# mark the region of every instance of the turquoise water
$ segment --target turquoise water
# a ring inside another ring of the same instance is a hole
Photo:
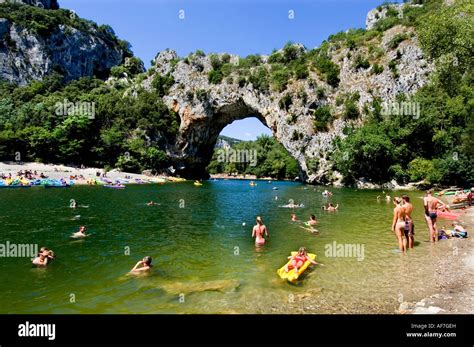
[[[324,187],[307,186],[290,182],[258,182],[257,187],[250,187],[247,181],[220,180],[205,182],[201,188],[189,183],[129,186],[123,190],[112,190],[101,187],[78,186],[67,189],[45,189],[41,187],[14,190],[0,189],[0,243],[34,243],[54,250],[58,258],[45,269],[32,268],[29,258],[0,258],[0,313],[200,313],[393,312],[401,301],[420,297],[430,291],[430,263],[450,247],[449,242],[434,246],[430,244],[422,215],[421,192],[409,192],[415,206],[416,248],[405,256],[396,252],[397,242],[390,230],[393,204],[375,200],[381,191],[346,189],[332,189],[334,196],[328,200],[321,195]],[[276,270],[285,263],[289,253],[304,245],[323,265],[314,267],[296,286],[278,278]],[[289,199],[305,204],[304,208],[294,210],[299,220],[308,220],[310,212],[317,215],[319,234],[314,234],[302,228],[301,222],[289,222],[293,210],[277,207],[287,203]],[[329,257],[325,251],[333,242],[364,245],[364,257]],[[250,234],[256,215],[262,215],[271,237],[263,248],[256,249]],[[126,274],[145,254],[153,257],[154,270],[149,274],[139,276]],[[83,240],[73,240],[69,236],[84,224],[92,235]],[[340,204],[340,210],[334,213],[325,212],[319,207],[329,201]],[[90,208],[69,209],[70,198]],[[145,206],[150,199],[159,202],[160,206]]]

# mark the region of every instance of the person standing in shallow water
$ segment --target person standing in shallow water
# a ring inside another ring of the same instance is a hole
[[[425,219],[427,223],[430,235],[430,242],[438,242],[437,219],[437,212],[439,207],[443,208],[445,206],[439,199],[432,196],[432,191],[431,189],[426,192],[426,197],[425,195],[424,199]]]
[[[404,209],[406,214],[405,221],[405,226],[404,231],[408,244],[408,248],[414,248],[414,225],[412,217],[413,207],[413,206],[410,202],[410,198],[406,195],[402,195],[403,205],[402,205]]]
[[[263,246],[265,243],[265,236],[267,237],[269,236],[267,227],[263,224],[263,219],[259,216],[257,216],[256,220],[256,224],[253,228],[252,233],[252,238],[255,237],[255,243],[257,247],[259,246]]]
[[[407,241],[404,234],[406,214],[405,209],[401,205],[401,199],[397,197],[393,201],[395,205],[392,226],[392,230],[397,238],[400,251],[404,253],[406,252],[407,245]]]

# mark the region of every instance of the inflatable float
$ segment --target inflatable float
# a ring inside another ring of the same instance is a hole
[[[279,269],[278,268],[277,273],[280,277],[281,278],[293,283],[296,283],[300,275],[305,272],[305,271],[309,266],[311,263],[310,261],[306,260],[302,267],[299,269],[299,273],[297,274],[296,275],[294,269],[291,269],[287,272],[285,272],[285,267],[290,264],[290,263],[292,259],[289,259],[287,263]],[[315,254],[309,253],[308,252],[308,257],[312,259],[313,260],[315,260],[316,256]],[[295,256],[298,252],[294,251],[292,253],[291,251],[291,256]]]
[[[452,220],[455,220],[459,218],[460,217],[460,213],[457,213],[445,211],[437,211],[437,215],[440,219],[441,218]]]
[[[194,182],[194,185],[197,186],[202,186],[203,184],[199,182]]]

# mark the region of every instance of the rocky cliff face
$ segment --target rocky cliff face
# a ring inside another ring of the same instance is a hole
[[[20,3],[29,5],[39,7],[46,9],[58,9],[59,7],[57,0],[0,0],[0,4],[3,3]]]
[[[0,78],[16,84],[24,85],[33,80],[39,80],[54,71],[61,72],[67,81],[85,76],[92,76],[105,77],[111,67],[122,63],[124,51],[117,45],[117,40],[109,39],[115,37],[100,32],[96,25],[83,21],[80,26],[75,27],[68,22],[56,25],[46,34],[39,31],[32,27],[28,27],[28,23],[19,23],[12,19],[14,14],[8,13],[11,18],[0,18]],[[57,2],[48,0],[36,1],[24,1],[49,9],[36,10],[48,12],[57,7]],[[17,5],[20,10],[31,5]],[[75,16],[72,12],[66,15]],[[0,7],[6,5],[0,3]]]
[[[251,83],[241,87],[237,82],[237,76],[233,76],[233,82],[224,81],[218,84],[209,84],[208,74],[212,69],[210,56],[195,55],[179,61],[175,52],[170,50],[159,53],[155,60],[155,73],[142,82],[142,86],[149,89],[154,76],[170,74],[174,79],[175,83],[164,97],[165,103],[181,117],[181,126],[174,146],[170,146],[167,151],[181,170],[180,174],[191,177],[205,177],[205,168],[209,163],[218,135],[225,126],[238,119],[255,116],[271,129],[275,137],[299,163],[302,180],[312,183],[321,182],[325,183],[337,181],[340,177],[337,172],[333,172],[328,158],[333,148],[335,139],[343,136],[343,129],[350,123],[357,126],[362,120],[346,120],[341,117],[342,106],[337,104],[338,97],[355,93],[359,93],[358,107],[361,109],[377,97],[385,101],[393,100],[398,93],[412,94],[421,86],[427,82],[427,76],[433,68],[431,63],[425,60],[413,30],[400,26],[396,26],[385,32],[381,38],[376,38],[370,43],[383,53],[375,59],[383,71],[373,72],[375,62],[368,68],[354,67],[358,55],[371,56],[367,45],[355,49],[341,48],[336,45],[330,47],[331,60],[340,67],[340,82],[338,88],[331,87],[322,79],[317,71],[310,71],[308,78],[290,82],[286,90],[281,92],[273,91],[266,93],[258,91]],[[313,111],[323,105],[330,105],[336,117],[328,131],[316,132],[313,127]],[[289,95],[292,101],[288,108],[283,108],[280,101],[285,95]],[[406,38],[394,48],[392,44],[394,37],[403,34]],[[269,71],[271,67],[264,56],[262,66]],[[231,55],[230,62],[238,62],[239,57]],[[397,63],[390,68],[387,66],[393,61]]]

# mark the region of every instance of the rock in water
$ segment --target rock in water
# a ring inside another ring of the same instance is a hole
[[[236,289],[240,286],[240,282],[236,280],[217,280],[215,281],[196,282],[182,283],[175,283],[165,284],[162,288],[167,292],[171,294],[177,295],[182,294],[189,294],[197,292],[212,291],[224,292],[231,291]]]

